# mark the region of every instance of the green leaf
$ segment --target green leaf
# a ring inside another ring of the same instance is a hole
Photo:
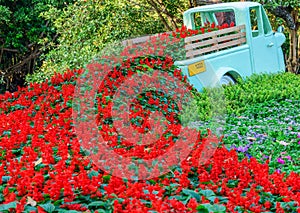
[[[200,202],[201,199],[199,194],[196,192],[192,190],[187,189],[183,189],[182,192],[187,195],[189,195],[197,200],[197,202]]]
[[[68,100],[66,104],[67,107],[72,107],[72,101],[70,100]]]
[[[221,203],[227,203],[228,202],[228,198],[226,197],[220,196],[215,197],[218,198],[220,204]]]
[[[214,202],[214,201],[216,198],[216,196],[211,196],[207,197],[208,200],[212,202]]]
[[[229,180],[227,184],[227,187],[232,188],[237,187],[237,186],[239,182],[239,180]]]
[[[93,170],[88,174],[88,176],[91,180],[93,176],[94,177],[95,176],[96,178],[99,174],[97,171]]]
[[[209,210],[216,213],[222,213],[226,211],[226,207],[222,205],[214,204]]]
[[[155,183],[156,185],[156,181],[152,180],[149,180],[149,183],[154,185]]]
[[[63,213],[83,213],[81,211],[71,210],[62,209],[58,209],[54,212]]]
[[[103,178],[104,183],[108,183],[111,177],[110,175],[104,175]]]
[[[209,213],[209,207],[213,206],[210,204],[201,204],[199,205],[198,205],[196,209],[199,211],[197,212],[204,213]]]
[[[97,212],[100,213],[107,213],[107,211],[103,209],[97,209]]]
[[[2,181],[3,183],[7,183],[10,179],[12,177],[8,176],[2,176]]]
[[[50,203],[45,203],[47,204],[40,204],[39,206],[43,208],[43,209],[49,213],[51,213],[55,210],[55,206],[54,205]]]
[[[95,201],[93,202],[89,204],[88,203],[88,207],[97,207],[104,206],[107,204],[105,202],[101,201]]]
[[[63,200],[58,200],[54,202],[54,206],[58,206],[62,204],[63,202]]]
[[[199,192],[207,198],[213,196],[215,196],[215,193],[211,190],[202,190]]]
[[[37,208],[29,205],[26,205],[24,209],[25,211],[30,212],[32,211],[37,212]]]
[[[1,211],[6,211],[12,208],[13,209],[17,208],[16,207],[16,202],[15,201],[7,204],[2,204],[0,207],[0,211],[3,212]]]

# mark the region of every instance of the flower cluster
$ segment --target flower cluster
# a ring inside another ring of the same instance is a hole
[[[299,100],[287,100],[274,101],[276,100],[266,101],[262,104],[258,104],[248,108],[244,113],[238,116],[233,116],[227,120],[227,123],[223,142],[229,147],[236,149],[241,155],[257,158],[261,162],[268,160],[272,166],[271,171],[281,171],[286,172],[299,170],[299,146],[298,142],[300,137],[299,110],[300,104]]]
[[[222,25],[216,25],[215,23],[211,23],[207,22],[201,27],[197,27],[194,31],[193,29],[189,29],[185,26],[184,25],[180,28],[176,29],[176,31],[172,32],[171,36],[178,38],[185,38],[187,37],[205,33],[225,29],[230,27],[234,27],[234,23],[232,23],[229,25],[226,23]]]

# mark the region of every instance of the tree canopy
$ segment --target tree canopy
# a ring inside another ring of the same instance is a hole
[[[15,90],[18,85],[22,85],[24,82],[24,78],[27,74],[32,72],[38,64],[38,59],[42,52],[42,47],[39,41],[42,40],[55,40],[56,36],[55,31],[50,22],[41,17],[40,13],[49,10],[50,4],[51,7],[62,8],[75,1],[72,0],[59,1],[55,0],[0,0],[0,69],[1,76],[0,80],[0,84],[5,85],[2,89],[9,90]]]

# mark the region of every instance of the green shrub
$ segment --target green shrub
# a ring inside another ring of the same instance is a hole
[[[244,81],[239,81],[239,83],[235,85],[231,86],[225,88],[225,92],[227,109],[227,114],[238,114],[245,111],[247,107],[258,103],[262,103],[270,100],[274,100],[278,101],[288,99],[300,100],[300,92],[299,88],[300,76],[290,73],[279,73],[277,74],[268,74],[254,75],[248,78]]]
[[[212,117],[215,110],[213,109],[218,108],[222,110],[226,109],[226,113],[225,111],[224,114],[231,115],[238,115],[242,113],[249,107],[256,104],[261,103],[272,100],[279,101],[287,99],[300,100],[300,91],[299,89],[300,75],[296,75],[291,73],[280,73],[276,74],[267,74],[253,75],[249,77],[244,80],[239,80],[237,84],[230,86],[224,86],[224,91],[215,92],[218,89],[204,89],[203,93],[194,92],[194,97],[200,110],[199,115],[202,120],[207,120]],[[218,94],[219,92],[219,96],[224,96],[224,101],[221,99],[217,101],[217,106],[214,105],[216,102],[211,101],[211,94]]]

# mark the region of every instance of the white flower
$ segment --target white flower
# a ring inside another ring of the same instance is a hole
[[[290,144],[284,141],[279,141],[280,144],[286,146]]]

